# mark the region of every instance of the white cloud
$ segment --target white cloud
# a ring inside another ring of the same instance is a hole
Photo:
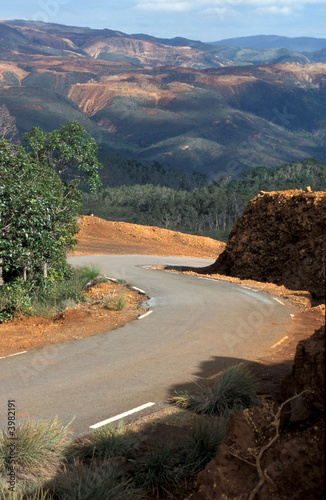
[[[271,5],[273,6],[268,6],[255,9],[254,12],[259,14],[282,15],[288,15],[292,14],[294,10],[290,7],[282,7],[275,5]]]
[[[170,0],[166,2],[165,0],[136,0],[136,8],[148,11],[179,12],[202,11],[208,9],[215,9],[210,12],[220,15],[238,7],[257,8],[254,10],[269,8],[267,12],[277,14],[288,14],[295,10],[309,5],[318,4],[324,4],[326,0],[190,0],[177,0],[174,2]]]
[[[151,11],[174,12],[187,12],[193,10],[193,3],[185,1],[179,1],[173,2],[171,1],[167,2],[160,0],[139,0],[136,7],[142,10]]]
[[[209,7],[201,11],[204,15],[213,16],[217,16],[222,20],[223,20],[227,17],[233,17],[238,16],[241,14],[236,10],[231,8],[223,7]]]

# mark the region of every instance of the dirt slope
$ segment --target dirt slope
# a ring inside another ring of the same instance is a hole
[[[135,254],[169,256],[181,256],[205,258],[209,258],[213,259],[223,251],[226,244],[209,238],[182,233],[151,226],[144,226],[122,222],[109,221],[96,217],[88,216],[84,216],[80,223],[80,231],[77,235],[78,243],[75,250],[71,255],[92,254]]]
[[[278,285],[284,285],[291,290],[307,290],[314,296],[321,298],[325,296],[325,240],[326,218],[326,193],[297,190],[261,193],[249,203],[231,231],[225,250],[219,257],[213,265],[203,270],[207,274],[218,273],[245,279],[251,279],[264,282],[272,282]]]

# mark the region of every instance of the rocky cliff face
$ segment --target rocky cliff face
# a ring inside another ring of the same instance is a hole
[[[299,342],[296,352],[295,359],[291,374],[283,379],[280,396],[281,401],[287,400],[295,394],[303,393],[301,397],[291,402],[289,411],[286,415],[285,423],[299,423],[309,420],[313,421],[323,417],[324,413],[325,393],[325,326],[323,326],[312,336]]]
[[[285,285],[289,289],[309,291],[313,296],[320,298],[325,297],[325,241],[326,219],[326,194],[322,192],[313,192],[297,190],[261,193],[249,203],[231,231],[225,250],[213,265],[203,269],[207,273],[217,273],[265,282],[271,282],[281,285]]]

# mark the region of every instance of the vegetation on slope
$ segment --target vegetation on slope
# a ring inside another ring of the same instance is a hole
[[[59,176],[71,166],[75,166],[80,176],[84,176],[91,192],[95,192],[100,183],[98,172],[100,165],[96,157],[97,146],[94,140],[86,136],[86,132],[78,123],[74,122],[61,127],[61,129],[47,134],[37,127],[25,136],[25,146],[15,146],[2,139],[0,143],[0,303],[0,321],[12,316],[17,310],[29,314],[35,309],[32,305],[32,297],[38,301],[43,297],[53,298],[57,293],[58,286],[62,297],[71,298],[71,293],[64,293],[64,288],[72,288],[73,274],[66,261],[66,252],[74,248],[77,241],[74,236],[78,230],[77,218],[81,211],[81,193],[77,190],[78,178],[66,183]],[[67,287],[67,279],[71,283]]]
[[[208,186],[204,184],[188,192],[184,188],[174,189],[161,185],[146,184],[130,186],[108,187],[94,195],[84,193],[83,198],[84,214],[92,214],[110,220],[114,219],[139,224],[150,225],[213,237],[225,240],[232,226],[242,212],[247,203],[262,190],[268,191],[290,189],[304,189],[309,185],[314,190],[326,190],[326,166],[320,161],[311,159],[300,162],[293,162],[273,169],[265,167],[252,168],[235,179],[225,178]]]

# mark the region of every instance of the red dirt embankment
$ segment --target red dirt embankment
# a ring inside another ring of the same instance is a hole
[[[313,297],[321,298],[325,297],[325,246],[326,212],[326,193],[296,190],[273,192],[262,192],[249,203],[241,216],[235,224],[229,236],[225,250],[211,266],[201,269],[200,273],[211,274],[217,273],[244,279],[250,279],[262,282],[271,282],[285,287],[292,290],[305,290],[311,293]]]
[[[197,477],[195,492],[188,496],[188,500],[233,500],[237,499],[262,500],[275,499],[279,500],[300,499],[315,500],[324,498],[324,437],[325,361],[325,325],[311,337],[301,341],[298,345],[292,372],[283,381],[279,401],[283,403],[283,412],[279,411],[280,407],[274,401],[264,400],[260,406],[233,415],[228,425],[226,436],[215,457]]]
[[[77,234],[78,242],[76,249],[71,255],[94,254],[134,254],[168,256],[180,256],[204,258],[209,258],[213,259],[223,251],[226,244],[206,237],[185,234],[183,233],[151,226],[144,226],[123,222],[109,221],[93,216],[84,216],[80,223],[80,232]]]

